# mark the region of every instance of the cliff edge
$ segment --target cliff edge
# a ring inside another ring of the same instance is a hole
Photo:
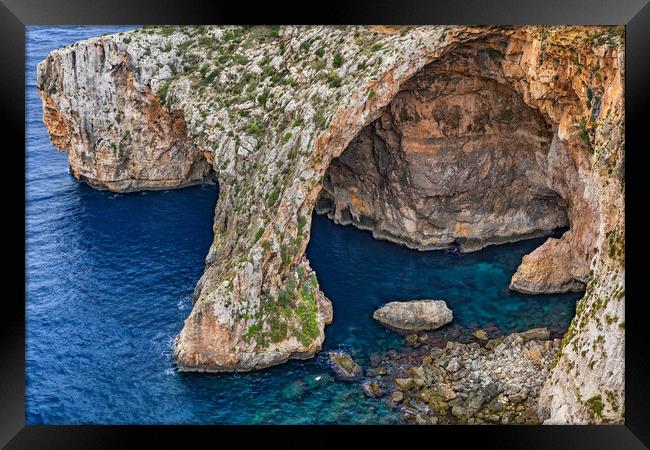
[[[205,271],[195,289],[193,309],[174,343],[173,357],[181,371],[248,371],[314,355],[322,346],[325,325],[332,321],[332,305],[319,289],[317,278],[304,254],[309,239],[312,210],[327,213],[335,220],[372,230],[375,236],[423,249],[458,245],[463,251],[548,233],[559,225],[571,227],[560,239],[551,239],[526,257],[512,279],[511,288],[526,293],[586,291],[541,396],[540,409],[548,423],[622,422],[624,399],[624,50],[622,30],[612,27],[248,27],[153,27],[86,40],[54,51],[38,67],[37,84],[43,103],[44,119],[54,145],[67,152],[73,176],[97,188],[120,192],[173,188],[219,180],[220,190],[214,221],[214,241],[207,256]]]

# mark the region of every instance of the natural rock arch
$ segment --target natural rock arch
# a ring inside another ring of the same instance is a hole
[[[424,67],[404,83],[377,120],[363,128],[339,157],[333,159],[326,173],[316,209],[320,213],[326,213],[337,222],[371,230],[376,238],[386,239],[420,250],[436,249],[457,246],[463,251],[475,251],[485,246],[547,234],[556,228],[569,225],[566,202],[556,190],[550,166],[555,155],[551,151],[553,129],[539,112],[524,103],[521,97],[504,79],[499,63],[503,50],[481,43],[463,45]]]
[[[39,67],[39,86],[54,143],[67,151],[71,160],[81,154],[92,163],[108,160],[138,159],[140,150],[135,146],[131,155],[94,151],[89,139],[80,139],[91,122],[96,133],[121,140],[139,116],[148,126],[150,117],[125,107],[121,117],[117,110],[84,107],[89,98],[104,106],[107,100],[159,103],[172,115],[182,114],[188,138],[212,165],[222,188],[215,216],[215,240],[206,259],[206,270],[196,287],[194,307],[174,345],[174,357],[182,370],[213,371],[250,370],[314,355],[323,341],[325,324],[332,320],[330,303],[321,292],[304,253],[309,238],[310,218],[328,168],[366,126],[378,119],[406,82],[428,65],[465,48],[481,65],[481,74],[511,88],[553,128],[547,168],[553,190],[564,200],[571,229],[560,239],[551,239],[524,259],[511,285],[524,292],[550,292],[576,289],[587,283],[587,295],[582,299],[559,360],[542,396],[553,421],[621,420],[623,399],[623,224],[623,46],[618,31],[602,28],[570,27],[407,27],[402,29],[355,27],[287,27],[253,32],[241,27],[161,28],[85,41],[54,52]],[[600,392],[610,392],[602,410],[593,415],[585,401]],[[587,351],[593,347],[604,355],[595,359]],[[145,127],[140,138],[153,136]],[[338,51],[339,68],[332,59]]]

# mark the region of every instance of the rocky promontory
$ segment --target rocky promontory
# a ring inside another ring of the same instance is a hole
[[[218,180],[220,191],[214,219],[214,239],[194,295],[194,307],[174,343],[173,357],[181,371],[249,371],[313,355],[321,349],[326,325],[333,320],[331,304],[322,291],[305,255],[313,210],[330,215],[335,221],[371,230],[375,236],[422,250],[455,246],[468,252],[488,245],[547,234],[557,226],[570,226],[560,239],[551,239],[523,259],[510,288],[529,294],[586,290],[540,395],[540,407],[549,423],[622,422],[624,401],[624,121],[623,106],[624,48],[620,27],[361,27],[283,27],[152,27],[87,40],[54,51],[39,65],[37,82],[52,143],[68,154],[72,175],[94,187],[120,192],[173,188]]]

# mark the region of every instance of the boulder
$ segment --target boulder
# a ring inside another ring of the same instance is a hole
[[[357,380],[363,376],[363,370],[348,354],[341,352],[329,352],[329,357],[331,366],[335,373],[337,378],[341,380],[348,381]]]
[[[391,302],[386,304],[374,312],[373,318],[383,325],[395,330],[409,332],[417,331],[434,330],[452,321],[453,317],[452,311],[448,308],[445,302],[441,300],[413,300],[415,301]]]
[[[372,398],[379,398],[385,395],[385,392],[382,385],[378,382],[369,380],[362,384],[362,389],[365,395]]]
[[[443,399],[446,401],[452,400],[456,398],[457,396],[456,392],[452,389],[444,387],[440,389],[440,393]]]
[[[504,339],[503,337],[499,337],[499,338],[492,339],[488,340],[488,341],[485,346],[488,350],[494,350],[498,345],[502,343]]]
[[[454,372],[458,371],[461,367],[461,366],[457,358],[452,358],[449,362],[446,367],[447,372]]]
[[[473,336],[482,341],[486,341],[488,340],[488,336],[485,330],[481,329],[477,329],[477,330],[473,332]]]
[[[526,388],[521,388],[521,390],[515,394],[509,396],[509,398],[512,403],[517,404],[522,402],[526,400],[528,396],[528,392]]]
[[[537,361],[541,360],[543,356],[541,352],[541,347],[537,345],[535,345],[526,352],[528,358],[532,361]]]
[[[389,404],[396,405],[401,402],[404,398],[404,396],[402,392],[398,391],[394,391],[391,395],[389,400]]]
[[[466,408],[460,405],[456,405],[452,407],[452,415],[456,417],[456,418],[460,418],[466,416],[467,412]]]
[[[414,381],[413,378],[397,378],[394,380],[396,385],[399,390],[404,391],[411,389],[414,385]]]
[[[408,372],[416,379],[424,379],[425,377],[425,372],[423,367],[421,366],[413,366],[408,369]]]
[[[534,328],[523,332],[517,333],[523,340],[525,342],[532,340],[548,340],[550,337],[550,331],[546,328]]]

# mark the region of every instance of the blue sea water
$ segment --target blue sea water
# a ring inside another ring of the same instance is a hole
[[[309,361],[294,361],[256,373],[213,375],[184,374],[176,371],[171,358],[171,344],[191,309],[191,295],[212,239],[212,219],[217,196],[216,187],[196,187],[175,191],[123,195],[98,191],[76,182],[68,172],[67,157],[52,146],[41,118],[41,103],[35,88],[35,67],[51,50],[84,38],[131,29],[136,27],[28,27],[27,41],[26,94],[27,153],[26,420],[29,424],[325,423],[396,423],[397,413],[388,409],[384,400],[367,399],[357,384],[334,381],[323,353]],[[544,238],[491,247],[476,253],[457,255],[440,252],[419,252],[371,238],[370,233],[334,224],[324,216],[314,216],[307,256],[317,273],[321,288],[334,304],[334,322],[326,328],[325,349],[346,349],[364,365],[371,354],[402,348],[403,337],[378,325],[371,317],[374,310],[389,300],[424,298],[445,299],[454,313],[454,323],[438,331],[442,335],[461,338],[480,326],[495,335],[547,325],[558,337],[569,325],[579,294],[528,296],[508,291],[508,282],[524,255],[543,242]]]

